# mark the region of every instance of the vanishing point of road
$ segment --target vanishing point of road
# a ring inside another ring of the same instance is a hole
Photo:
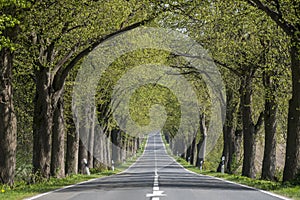
[[[97,179],[79,184],[71,187],[37,196],[29,199],[44,200],[203,200],[277,200],[284,199],[273,195],[247,187],[223,181],[219,179],[193,173],[186,170],[171,157],[167,153],[160,133],[154,133],[149,135],[143,155],[129,168],[125,171],[119,174]]]

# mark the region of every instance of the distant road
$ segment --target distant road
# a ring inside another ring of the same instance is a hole
[[[150,134],[143,155],[137,161],[137,162],[124,172],[120,174],[102,178],[70,187],[56,192],[52,192],[42,196],[33,198],[39,200],[128,200],[177,200],[278,200],[283,198],[273,196],[253,189],[230,183],[210,177],[195,174],[186,170],[167,154],[160,134]]]

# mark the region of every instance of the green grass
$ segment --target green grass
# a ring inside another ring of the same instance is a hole
[[[249,186],[255,188],[267,191],[296,200],[300,200],[300,185],[295,185],[289,184],[287,183],[283,184],[279,182],[267,181],[265,180],[253,179],[246,177],[238,175],[230,174],[224,174],[212,171],[206,169],[210,169],[210,167],[208,166],[204,166],[205,171],[200,171],[200,169],[192,165],[191,165],[182,158],[174,156],[172,154],[168,144],[166,142],[163,137],[163,140],[166,146],[167,151],[169,155],[174,157],[178,163],[179,163],[185,168],[191,171],[196,173],[215,177],[219,178],[233,182]]]
[[[50,180],[46,181],[42,181],[38,183],[32,184],[27,184],[24,182],[16,182],[14,186],[11,188],[5,185],[0,185],[1,192],[0,195],[0,199],[11,200],[18,200],[33,196],[42,193],[57,189],[66,186],[70,185],[89,180],[90,179],[99,178],[103,176],[113,175],[111,174],[117,173],[117,171],[114,172],[110,171],[103,171],[105,172],[89,175],[91,176],[78,174],[79,175],[71,175],[65,178],[60,179],[54,178],[50,178]]]
[[[125,161],[127,162],[125,162],[115,168],[120,172],[126,170],[128,168],[133,164],[134,164],[139,157],[143,154],[146,143],[147,140],[145,140],[147,139],[143,140],[141,144],[141,148],[137,151],[137,153],[128,159]]]
[[[78,174],[79,175],[71,175],[61,179],[54,178],[50,178],[50,180],[41,181],[38,183],[32,184],[28,184],[25,182],[20,181],[15,183],[15,185],[11,188],[5,185],[0,185],[0,200],[19,200],[37,195],[38,194],[43,193],[78,183],[92,179],[98,178],[115,174],[119,173],[123,171],[133,164],[139,156],[143,153],[146,142],[146,140],[142,141],[141,149],[135,155],[130,158],[125,162],[115,168],[115,171],[105,171],[89,175],[91,176]],[[93,172],[93,169],[90,170]]]
[[[216,177],[226,180],[245,185],[259,189],[272,192],[273,193],[277,194],[296,200],[300,200],[300,185],[294,185],[286,183],[287,184],[283,184],[279,182],[266,181],[266,180],[253,179],[246,177],[238,175],[228,174],[223,174],[211,171],[202,171],[186,162],[184,159],[176,157],[175,159],[184,167],[189,170],[194,172],[200,174]]]

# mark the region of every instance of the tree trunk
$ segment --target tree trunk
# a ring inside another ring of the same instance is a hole
[[[236,111],[237,104],[234,101],[234,96],[233,92],[229,89],[225,92],[227,92],[226,96],[227,100],[226,99],[227,104],[226,111],[226,118],[225,123],[223,127],[223,151],[222,156],[225,156],[225,171],[228,173],[232,173],[231,168],[232,163],[234,154],[235,137],[234,132],[234,114]],[[220,171],[221,167],[221,164],[220,164],[217,171]]]
[[[94,108],[89,115],[90,115],[90,120],[89,125],[90,123],[89,129],[88,150],[88,159],[89,167],[91,168],[95,167],[93,165],[94,161],[93,163],[94,155],[94,147],[95,131],[95,122],[96,108]]]
[[[106,142],[105,141],[106,149],[106,154],[103,155],[106,156],[106,161],[107,163],[106,162],[107,167],[111,168],[109,167],[111,167],[112,156],[111,158],[112,154],[112,150],[111,139],[111,134],[110,131],[107,135]]]
[[[110,167],[108,165],[109,161],[107,159],[108,150],[107,147],[107,143],[108,141],[105,133],[102,134],[104,134],[102,138],[101,137],[102,141],[101,149],[102,151],[103,159],[102,161],[106,168]]]
[[[133,155],[134,149],[134,139],[131,135],[130,138],[130,157],[134,156]]]
[[[237,118],[237,122],[235,130],[233,130],[234,134],[234,140],[232,146],[232,153],[231,151],[232,156],[229,157],[229,161],[227,161],[231,164],[227,165],[231,168],[227,170],[232,173],[236,173],[239,167],[239,163],[240,159],[242,156],[242,150],[243,134],[242,121],[241,108],[241,104],[238,109]]]
[[[127,145],[126,141],[126,137],[124,132],[121,136],[121,146],[122,144],[121,153],[121,159],[123,163],[126,159],[126,143]]]
[[[190,160],[191,148],[190,144],[187,148],[185,155],[185,159],[188,163]]]
[[[300,38],[297,38],[297,36],[293,36],[291,40],[291,48],[290,52],[291,56],[292,81],[292,97],[289,102],[288,123],[287,141],[286,150],[285,166],[284,168],[283,181],[290,181],[296,178],[296,176],[300,174],[300,108],[300,76]]]
[[[276,133],[277,119],[276,121],[277,108],[278,106],[275,99],[275,95],[274,93],[276,89],[274,84],[271,79],[271,77],[269,73],[265,73],[264,76],[264,85],[266,89],[264,117],[265,121],[264,127],[265,131],[265,142],[264,153],[262,169],[262,174],[261,178],[263,179],[275,181],[276,179],[275,175],[276,165]]]
[[[136,155],[138,149],[138,145],[137,140],[138,137],[136,137],[138,136],[134,137],[134,153],[133,151],[134,155]]]
[[[84,173],[84,169],[85,165],[84,164],[83,159],[87,159],[88,153],[86,148],[83,143],[81,139],[80,138],[79,143],[78,159],[78,168],[80,173]]]
[[[120,156],[119,152],[120,144],[120,134],[121,134],[120,130],[112,130],[111,134],[112,148],[112,159],[116,164],[120,163]]]
[[[126,158],[130,157],[130,148],[131,150],[130,145],[130,137],[128,134],[126,137]]]
[[[140,143],[140,137],[139,135],[136,139],[137,145],[137,150],[139,150],[141,148]]]
[[[66,163],[66,173],[69,174],[77,174],[78,172],[78,168],[79,142],[79,134],[77,130],[76,132],[76,128],[72,117],[67,118],[67,119],[69,127],[67,130],[67,144]]]
[[[17,122],[13,104],[12,83],[13,54],[9,49],[3,48],[0,53],[0,100],[0,181],[4,184],[13,185],[14,181],[16,161],[17,131]]]
[[[253,3],[261,10],[267,14],[287,35],[291,37],[290,48],[291,65],[292,75],[292,97],[289,102],[288,121],[286,152],[285,164],[283,176],[283,181],[291,181],[295,179],[299,176],[300,172],[300,89],[300,44],[299,30],[300,24],[296,20],[288,21],[284,19],[281,15],[282,14],[272,10],[261,1],[256,0],[254,1],[247,1],[253,5]],[[278,6],[277,7],[278,11],[281,3],[277,2]]]
[[[252,178],[255,178],[256,174],[255,169],[255,162],[256,144],[256,140],[253,120],[252,119],[252,111],[251,107],[252,103],[252,79],[251,75],[246,75],[242,80],[243,89],[240,94],[241,95],[242,115],[243,130],[244,142],[244,155],[243,162],[242,175],[245,176]]]
[[[195,135],[192,141],[191,147],[190,162],[191,165],[194,165],[195,161],[195,155],[196,143],[197,135]]]
[[[118,151],[120,162],[121,163],[124,161],[123,156],[123,141],[122,132],[120,132],[119,141],[119,146]]]
[[[203,162],[205,161],[206,147],[207,134],[207,130],[205,120],[205,113],[202,113],[201,117],[200,115],[200,131],[202,135],[202,137],[198,144],[197,145],[197,157],[196,166],[199,167],[201,161]]]
[[[94,135],[94,158],[93,162],[94,168],[101,169],[107,167],[104,164],[104,152],[103,147],[104,149],[104,144],[105,144],[103,140],[103,128],[101,127],[98,128],[100,129],[96,131]]]
[[[33,172],[37,173],[46,178],[50,178],[51,149],[52,142],[51,141],[52,125],[53,115],[51,99],[50,90],[50,73],[48,68],[39,67],[41,69],[35,69],[36,83],[36,89],[34,110],[33,127]]]
[[[64,141],[65,133],[64,115],[63,108],[63,97],[60,97],[55,108],[53,118],[52,141],[52,145],[51,166],[51,175],[57,177],[57,178],[61,178],[65,177],[65,139]]]

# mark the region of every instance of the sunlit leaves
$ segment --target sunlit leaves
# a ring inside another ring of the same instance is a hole
[[[28,8],[30,5],[29,1],[23,0],[1,0],[0,3],[0,50],[3,48],[8,48],[13,51],[15,50],[17,46],[16,45],[14,41],[15,39],[16,41],[17,31],[16,27],[20,25],[20,18],[22,18],[22,9]]]

